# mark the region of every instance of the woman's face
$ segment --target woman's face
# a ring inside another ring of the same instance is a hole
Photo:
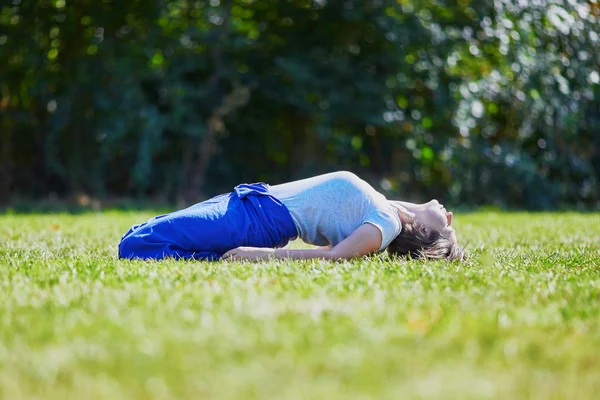
[[[441,232],[451,225],[453,214],[445,209],[438,201],[434,199],[427,203],[422,204],[420,209],[415,212],[415,219],[423,224],[427,228]]]
[[[428,232],[435,230],[441,232],[447,229],[453,229],[449,227],[451,226],[453,214],[445,209],[438,201],[434,199],[426,203],[418,204],[403,202],[398,202],[413,215],[415,220],[419,222],[425,226]]]

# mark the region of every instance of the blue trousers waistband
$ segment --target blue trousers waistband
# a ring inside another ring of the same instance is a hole
[[[229,250],[241,246],[280,248],[298,236],[297,229],[288,210],[282,202],[270,194],[268,185],[262,183],[240,184],[235,187],[233,192],[214,197],[185,209],[168,214],[157,216],[144,223],[132,227],[122,238],[119,244],[119,258],[161,259],[167,257],[181,259],[216,260]]]

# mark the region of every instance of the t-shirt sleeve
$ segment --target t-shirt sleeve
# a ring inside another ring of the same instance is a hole
[[[381,231],[382,237],[382,244],[378,251],[383,251],[388,247],[392,240],[396,238],[400,233],[402,228],[399,216],[395,210],[391,210],[373,209],[367,216],[365,223],[369,223],[377,227]]]

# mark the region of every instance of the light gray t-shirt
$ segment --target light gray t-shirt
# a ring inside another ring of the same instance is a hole
[[[369,223],[380,229],[382,236],[382,243],[379,251],[384,250],[400,232],[402,228],[398,212],[385,197],[366,182],[351,172],[341,171],[278,185],[270,185],[270,193],[281,201],[288,208],[296,226],[300,237],[304,242],[318,246],[330,245],[334,246],[349,236],[355,230],[364,223]]]

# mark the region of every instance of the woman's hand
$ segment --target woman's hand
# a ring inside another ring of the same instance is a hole
[[[245,247],[240,247],[227,251],[222,257],[223,260],[250,260],[254,261],[263,260],[274,258],[275,249],[269,248]]]

